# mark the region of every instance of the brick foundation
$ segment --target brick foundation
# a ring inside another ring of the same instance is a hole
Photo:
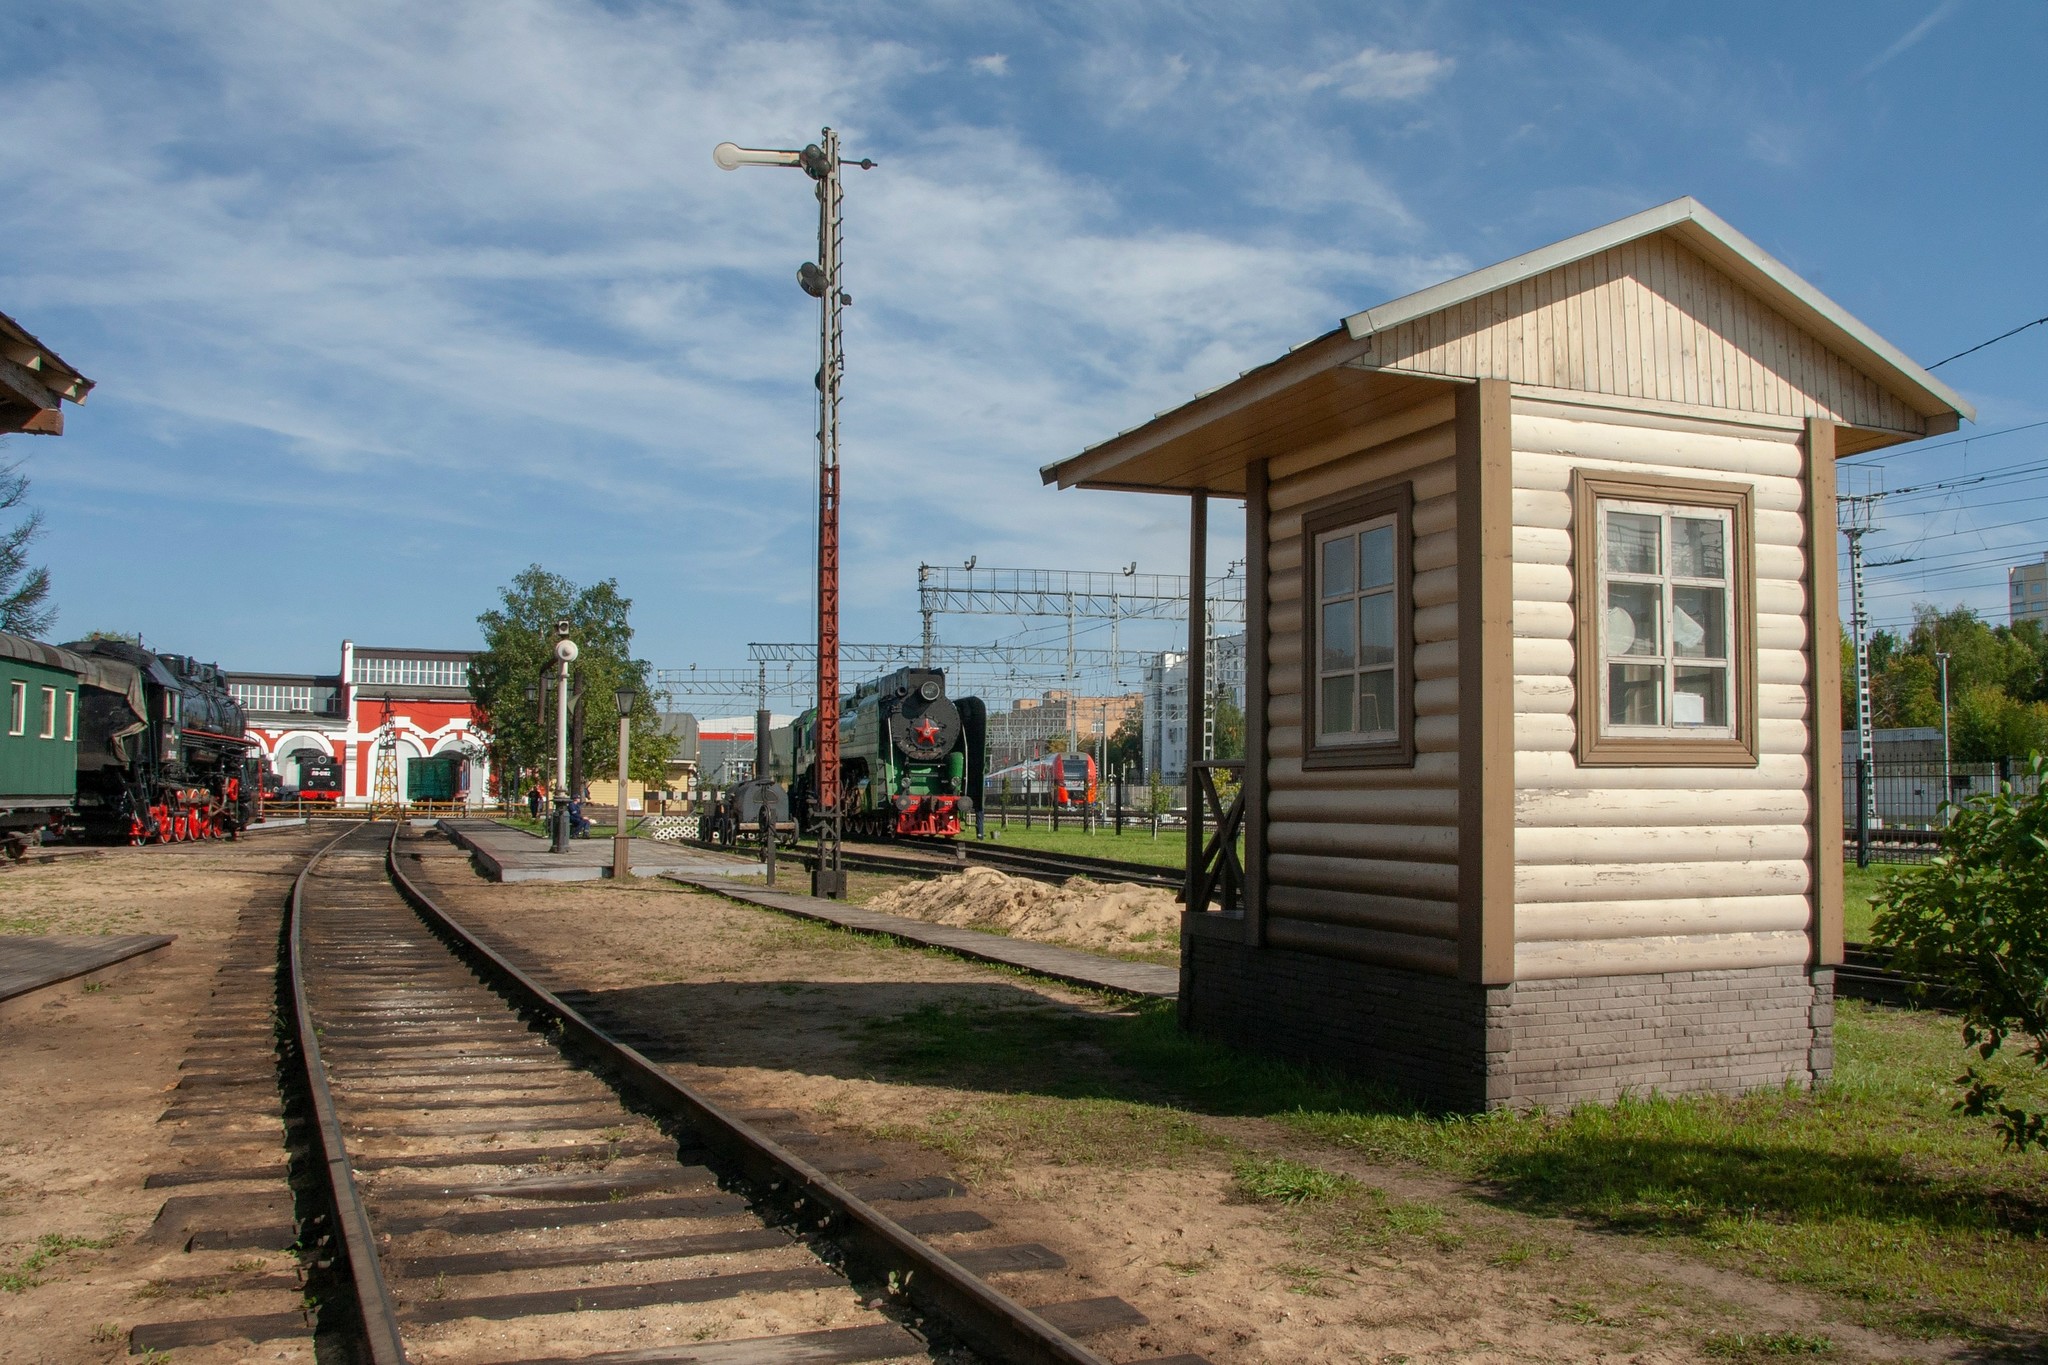
[[[1362,1078],[1384,1081],[1431,1103],[1458,1110],[1612,1100],[1623,1093],[1739,1092],[1791,1081],[1804,1085],[1827,1079],[1832,1070],[1833,972],[1796,966],[1550,980],[1484,987],[1409,970],[1285,950],[1245,948],[1238,939],[1235,919],[1183,916],[1181,1015],[1184,1028],[1252,1051],[1344,1070]]]

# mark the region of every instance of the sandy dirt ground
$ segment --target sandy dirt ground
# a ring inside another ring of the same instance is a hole
[[[1097,882],[1078,876],[1056,886],[981,866],[934,880],[910,882],[868,899],[867,908],[926,921],[1009,935],[1097,952],[1154,956],[1177,945],[1180,908],[1172,890]]]
[[[194,1020],[209,1002],[217,967],[244,907],[282,905],[298,862],[317,836],[289,830],[250,836],[244,842],[63,852],[53,861],[0,869],[0,924],[15,934],[171,933],[179,937],[171,947],[90,986],[71,982],[22,998],[0,1020],[0,1276],[0,1363],[127,1360],[127,1330],[137,1322],[210,1313],[284,1311],[299,1303],[295,1259],[284,1253],[187,1254],[176,1246],[141,1239],[167,1196],[192,1190],[145,1190],[144,1176],[188,1164],[194,1149],[176,1142],[181,1125],[159,1122],[193,1042]],[[307,1344],[279,1342],[262,1348],[180,1350],[180,1362],[311,1359]],[[281,1149],[281,1132],[257,1136],[273,1154]]]
[[[423,840],[418,867],[446,907],[563,985],[590,990],[593,1007],[656,1040],[642,1048],[681,1078],[738,1105],[796,1109],[819,1138],[880,1153],[890,1175],[950,1172],[970,1188],[965,1204],[995,1221],[982,1242],[1040,1241],[1068,1259],[1066,1271],[1013,1277],[1002,1287],[1025,1303],[1120,1294],[1152,1321],[1090,1343],[1112,1360],[1194,1351],[1221,1365],[1278,1362],[1688,1361],[1750,1357],[1727,1348],[1729,1333],[1825,1333],[1836,1361],[1963,1358],[1956,1343],[1895,1340],[1858,1328],[1838,1303],[1568,1223],[1503,1211],[1457,1183],[1300,1147],[1277,1124],[1188,1113],[1149,1103],[1143,1077],[1121,1076],[1101,1051],[1076,1042],[1063,1060],[1099,1079],[1112,1099],[1072,1103],[981,1077],[944,1084],[877,1064],[874,1041],[905,1015],[928,1009],[1037,1010],[1057,1016],[1116,1010],[1115,1002],[931,953],[906,950],[654,882],[488,885],[448,846]],[[1337,1230],[1297,1210],[1248,1202],[1236,1192],[1234,1161],[1289,1156],[1353,1175],[1367,1190],[1366,1212]]]

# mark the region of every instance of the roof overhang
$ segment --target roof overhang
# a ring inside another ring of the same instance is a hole
[[[94,385],[8,316],[0,312],[0,433],[61,434],[63,429],[62,402],[82,403]]]
[[[1175,493],[1203,490],[1228,495],[1244,492],[1244,471],[1252,461],[1288,454],[1443,394],[1445,380],[1359,368],[1350,363],[1366,353],[1366,347],[1339,329],[1309,342],[1219,388],[1079,454],[1041,468],[1042,481],[1059,486]]]

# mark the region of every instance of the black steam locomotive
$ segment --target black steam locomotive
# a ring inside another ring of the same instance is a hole
[[[954,838],[972,815],[985,764],[986,711],[980,698],[947,698],[943,670],[906,667],[860,686],[842,703],[839,794],[845,833],[856,836]],[[791,798],[805,829],[816,822],[817,715],[810,709],[792,724],[795,773]]]
[[[257,818],[261,764],[220,668],[181,655],[156,653],[125,640],[89,640],[63,647],[85,658],[90,670],[79,688],[76,821],[87,838],[140,844],[233,836]]]

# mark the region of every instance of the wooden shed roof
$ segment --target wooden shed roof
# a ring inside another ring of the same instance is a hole
[[[61,402],[82,403],[95,384],[70,366],[5,313],[0,313],[0,433],[61,434],[63,428]]]
[[[1426,400],[1444,383],[1503,378],[1527,393],[1594,394],[1683,415],[1753,414],[1788,422],[1819,415],[1842,425],[1837,453],[1846,454],[1953,430],[1976,413],[1961,397],[1697,201],[1683,198],[1356,314],[1335,329],[1207,394],[1041,471],[1047,484],[1156,491],[1240,491],[1248,462],[1303,448]]]

